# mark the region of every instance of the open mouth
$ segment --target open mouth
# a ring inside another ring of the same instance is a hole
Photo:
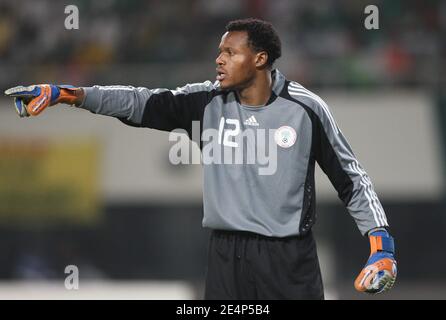
[[[227,75],[223,72],[219,70],[217,70],[217,73],[216,80],[220,81],[220,82],[224,80],[226,76]]]

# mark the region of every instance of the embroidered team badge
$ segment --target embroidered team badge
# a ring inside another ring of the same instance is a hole
[[[294,145],[295,142],[297,137],[296,131],[291,127],[287,126],[282,126],[276,130],[276,131],[274,136],[276,144],[283,148],[288,148]]]

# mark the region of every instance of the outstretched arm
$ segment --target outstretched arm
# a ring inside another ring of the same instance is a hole
[[[15,98],[15,107],[21,117],[40,114],[46,107],[61,103],[69,104],[99,114],[115,117],[127,124],[134,126],[151,128],[168,131],[178,128],[184,129],[190,134],[193,120],[201,120],[205,107],[217,93],[217,89],[211,82],[207,81],[203,83],[188,84],[175,90],[161,89],[150,89],[142,87],[122,86],[98,86],[79,88],[71,86],[44,85],[20,86],[6,90],[5,94]]]

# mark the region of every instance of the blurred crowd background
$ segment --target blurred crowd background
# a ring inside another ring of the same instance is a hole
[[[138,86],[174,88],[188,83],[214,79],[217,48],[227,22],[236,18],[257,17],[271,21],[281,36],[283,55],[276,65],[283,74],[321,95],[331,107],[340,125],[369,174],[386,211],[395,237],[400,273],[395,290],[383,298],[446,298],[446,195],[445,191],[446,109],[446,1],[435,0],[357,1],[242,0],[238,1],[210,0],[165,1],[157,0],[104,0],[98,1],[0,0],[0,86],[2,90],[20,84],[45,83],[63,83],[81,86],[122,84]],[[115,120],[64,107],[55,108],[34,119],[18,119],[8,99],[0,100],[0,267],[0,298],[22,290],[11,281],[54,281],[63,285],[65,265],[78,265],[81,281],[148,283],[146,298],[169,297],[201,298],[206,264],[207,230],[201,229],[201,168],[197,166],[175,166],[168,163],[169,142],[166,134],[126,127]],[[318,172],[318,223],[315,228],[328,299],[365,298],[353,290],[353,280],[368,256],[368,240],[362,237],[327,180]],[[364,29],[365,7],[370,3],[379,7],[379,30]],[[70,3],[79,7],[79,30],[66,30],[64,7]],[[170,281],[181,281],[182,287],[168,286],[169,290],[157,295]]]
[[[1,85],[9,85],[30,77],[41,79],[42,73],[67,80],[74,79],[83,83],[103,81],[135,81],[126,72],[123,76],[116,75],[116,70],[125,70],[129,66],[138,66],[135,77],[138,82],[150,79],[159,82],[164,76],[150,72],[150,65],[189,64],[187,72],[201,78],[208,70],[202,67],[200,71],[192,71],[197,64],[211,66],[217,53],[216,44],[228,20],[243,17],[263,17],[273,22],[284,42],[284,62],[291,77],[309,84],[324,86],[331,85],[353,86],[388,85],[422,86],[434,84],[438,79],[437,69],[444,52],[444,38],[446,7],[444,1],[434,0],[421,1],[413,0],[377,1],[373,2],[349,0],[337,1],[302,1],[284,0],[278,1],[256,0],[228,1],[220,0],[157,1],[135,0],[72,1],[80,10],[80,31],[67,32],[62,26],[66,15],[62,14],[65,3],[46,0],[1,0],[0,5],[0,53],[2,70],[15,70],[1,74]],[[372,32],[364,28],[364,8],[371,3],[380,6],[379,29]]]

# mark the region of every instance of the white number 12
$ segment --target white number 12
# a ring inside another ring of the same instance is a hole
[[[234,137],[238,135],[240,132],[240,125],[239,120],[235,119],[226,119],[226,121],[224,117],[221,117],[219,125],[218,143],[224,145],[230,147],[236,148],[238,147],[238,143],[234,141],[231,141],[230,137]],[[230,125],[234,125],[236,127],[233,129],[228,129],[224,130],[224,126],[225,123]],[[224,131],[223,139],[222,141],[222,137],[223,131]]]

